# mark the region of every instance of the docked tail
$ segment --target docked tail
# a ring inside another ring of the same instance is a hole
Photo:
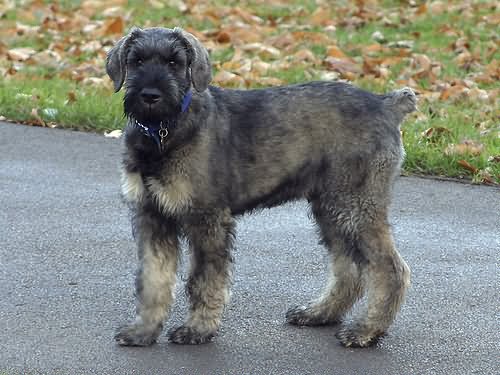
[[[406,87],[401,89],[394,91],[385,95],[383,100],[386,107],[391,111],[401,116],[401,119],[406,115],[416,110],[417,98],[414,92],[411,88]]]

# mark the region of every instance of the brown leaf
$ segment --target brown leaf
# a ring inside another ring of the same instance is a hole
[[[383,51],[384,51],[385,47],[378,43],[374,43],[376,44],[373,44],[366,46],[363,47],[363,52],[369,55],[375,55]]]
[[[278,49],[271,46],[265,45],[262,43],[250,43],[252,44],[247,44],[241,47],[243,51],[257,53],[260,57],[265,58],[273,58],[275,59],[280,57],[281,53]]]
[[[238,75],[224,70],[220,70],[214,77],[213,80],[214,82],[223,86],[236,87],[243,87],[245,86],[245,82],[244,78]]]
[[[427,6],[427,4],[425,3],[421,3],[423,4],[420,4],[416,12],[417,15],[421,15],[424,14],[428,11]]]
[[[318,59],[316,57],[313,52],[307,49],[301,49],[293,55],[293,60],[297,62],[305,62],[310,64],[314,64],[318,63]]]
[[[38,113],[38,111],[36,108],[32,108],[31,112],[31,116],[34,118],[31,120],[30,119],[30,124],[38,126],[42,126],[45,127],[46,125],[45,121],[42,119]]]
[[[473,101],[478,101],[485,102],[489,100],[489,96],[487,91],[475,87],[471,89],[467,92],[467,94],[468,98]]]
[[[323,44],[327,45],[332,43],[330,42],[332,42],[328,36],[323,33],[318,32],[306,31],[296,31],[291,33],[294,39],[299,40],[303,42],[310,42],[316,44]]]
[[[67,99],[65,103],[66,104],[71,104],[77,101],[77,96],[75,92],[73,91],[71,91],[67,93]]]
[[[217,42],[222,43],[228,43],[231,41],[231,37],[229,33],[226,31],[222,31],[218,33],[216,37]]]
[[[346,59],[347,57],[343,51],[337,46],[336,45],[332,45],[327,48],[326,56],[332,57],[340,59]]]
[[[438,15],[447,11],[448,9],[448,5],[446,2],[440,1],[436,1],[432,2],[428,5],[429,13],[433,15],[433,16]]]
[[[469,89],[463,85],[454,85],[456,86],[451,86],[448,88],[442,91],[441,94],[440,99],[443,100],[453,99],[457,99],[465,95],[466,93]]]
[[[270,68],[270,64],[269,63],[256,59],[258,60],[252,61],[252,71],[261,75],[267,74]]]
[[[465,155],[469,155],[476,156],[481,154],[484,149],[484,145],[480,143],[470,140],[465,140],[458,144],[451,144],[446,147],[443,153],[448,156]]]
[[[30,63],[40,67],[50,67],[55,68],[59,67],[61,62],[61,58],[60,54],[54,51],[49,50],[45,50],[31,56],[28,61]]]
[[[104,36],[115,34],[123,34],[124,30],[124,22],[123,18],[119,16],[120,17],[113,18],[106,21],[103,27],[102,35],[106,35]]]
[[[355,75],[359,74],[363,71],[357,64],[350,60],[342,59],[332,57],[328,57],[324,60],[324,64],[328,70],[339,72],[343,76],[346,78],[351,79],[351,77],[355,77]]]
[[[470,164],[470,163],[465,160],[458,160],[457,163],[459,165],[463,168],[475,174],[476,173],[478,172],[478,169]]]
[[[283,85],[286,83],[284,81],[274,77],[260,77],[260,78],[256,80],[256,82],[264,86],[278,86]]]
[[[325,26],[333,23],[333,21],[328,8],[318,7],[311,15],[310,19],[310,23],[317,26]]]
[[[495,182],[492,174],[490,168],[487,168],[483,170],[479,170],[478,177],[481,183],[488,184],[497,185],[497,183]]]
[[[296,42],[296,40],[293,35],[287,32],[288,33],[285,33],[275,37],[269,38],[268,42],[275,47],[279,49],[284,49],[292,45]]]

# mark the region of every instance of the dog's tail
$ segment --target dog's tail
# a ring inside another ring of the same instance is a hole
[[[417,109],[417,98],[415,93],[410,87],[406,87],[387,94],[383,97],[384,104],[391,112],[396,113],[401,115],[401,118]]]

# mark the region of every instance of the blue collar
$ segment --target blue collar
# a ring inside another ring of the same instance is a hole
[[[181,107],[181,113],[182,113],[186,112],[191,102],[192,98],[192,92],[190,89],[185,95],[182,102]]]
[[[147,126],[141,123],[134,119],[134,125],[141,129],[144,134],[149,137],[153,139],[157,144],[161,152],[163,150],[165,139],[168,136],[169,130],[168,128],[173,128],[176,124],[176,120],[166,122],[165,124],[162,120],[158,126],[152,125]],[[182,101],[181,106],[181,113],[185,113],[187,111],[192,99],[192,92],[190,89],[185,95]]]

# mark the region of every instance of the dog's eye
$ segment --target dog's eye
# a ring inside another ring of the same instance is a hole
[[[136,64],[139,66],[143,65],[143,60],[139,58],[139,59],[136,60]]]
[[[175,66],[177,64],[175,60],[169,60],[168,63],[170,66]]]

